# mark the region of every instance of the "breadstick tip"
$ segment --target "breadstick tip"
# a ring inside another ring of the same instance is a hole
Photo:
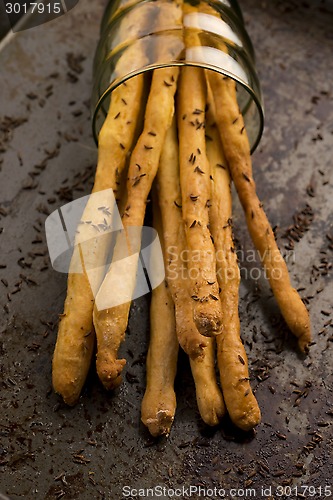
[[[96,366],[98,375],[103,385],[107,390],[111,390],[117,388],[121,383],[122,379],[121,374],[124,367],[126,363],[126,359],[115,359],[105,356],[101,356],[97,354]]]
[[[153,437],[157,437],[162,435],[167,436],[169,435],[173,423],[174,417],[173,413],[167,409],[157,411],[156,417],[147,419],[144,423],[147,426],[150,433]]]
[[[261,413],[258,405],[255,399],[253,399],[253,408],[247,408],[246,413],[245,411],[237,415],[233,415],[232,422],[239,428],[244,431],[249,431],[258,425],[261,421]]]

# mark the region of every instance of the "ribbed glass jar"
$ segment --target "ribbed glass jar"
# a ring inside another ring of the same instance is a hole
[[[96,142],[108,111],[111,92],[118,86],[137,74],[172,65],[186,65],[197,66],[218,72],[234,79],[237,85],[237,96],[240,109],[243,114],[252,153],[258,144],[262,134],[264,121],[262,96],[259,81],[256,73],[253,47],[245,28],[242,13],[236,0],[183,0],[185,7],[181,23],[176,23],[167,15],[160,17],[161,8],[167,10],[167,4],[174,2],[180,3],[180,0],[111,0],[106,8],[101,25],[101,35],[94,59],[94,86],[92,98],[93,114],[93,129]],[[162,54],[153,49],[157,46],[161,47],[161,43],[173,48]]]

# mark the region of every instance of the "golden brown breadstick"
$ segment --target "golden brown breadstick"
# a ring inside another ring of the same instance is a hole
[[[176,373],[178,350],[179,345],[176,334],[175,325],[175,317],[174,304],[166,282],[166,281],[153,290],[152,295],[150,314],[150,344],[147,356],[146,364],[147,376],[147,385],[141,408],[141,420],[148,427],[149,431],[153,436],[168,435],[170,432],[176,409],[176,396],[174,390],[174,380]]]
[[[141,408],[141,420],[146,425],[153,436],[169,435],[176,409],[176,397],[174,389],[174,381],[176,376],[178,352],[179,347],[176,333],[175,308],[167,282],[163,280],[161,284],[153,290],[150,311],[150,341],[146,363],[146,389]],[[154,227],[158,232],[162,248],[165,249],[165,244],[163,240],[162,221],[156,196],[154,196]]]
[[[176,120],[174,116],[172,125],[167,132],[158,170],[157,177],[158,198],[163,222],[163,230],[166,253],[166,277],[175,304],[176,314],[176,326],[179,343],[186,353],[192,358],[203,355],[203,349],[207,344],[207,340],[198,331],[193,321],[192,301],[190,300],[187,271],[186,258],[187,251],[184,224],[182,215],[180,181],[179,176],[179,153]]]
[[[260,422],[260,409],[250,386],[247,357],[240,335],[240,323],[238,309],[240,274],[233,240],[232,221],[232,210],[231,179],[227,163],[224,156],[223,151],[215,121],[215,109],[210,95],[209,95],[207,119],[207,133],[211,139],[207,144],[207,154],[211,169],[211,183],[212,189],[210,211],[210,225],[216,251],[217,271],[218,280],[221,290],[220,294],[222,306],[222,320],[224,328],[224,334],[217,337],[217,357],[224,400],[230,417],[234,424],[244,430],[249,430]]]
[[[95,340],[92,318],[95,291],[91,289],[91,280],[97,288],[103,273],[103,266],[106,260],[110,238],[105,235],[101,238],[92,233],[92,225],[80,226],[80,234],[77,238],[68,278],[67,293],[64,310],[59,327],[57,341],[54,352],[52,370],[52,379],[54,390],[61,395],[67,404],[72,405],[77,402],[87,375],[90,366]],[[104,195],[102,191],[111,188],[117,196],[119,182],[122,170],[125,168],[127,155],[132,145],[138,123],[143,90],[143,76],[139,75],[117,89],[113,92],[108,114],[100,133],[99,138],[98,161],[93,192],[99,192],[100,205],[108,206],[107,202],[103,203]],[[83,221],[92,221],[101,213],[96,210],[95,204],[90,198],[82,217]],[[130,53],[126,53],[119,61],[119,70],[123,71],[127,69],[131,58]],[[148,60],[144,52],[136,52],[136,57],[143,64]],[[137,20],[138,29],[144,24],[149,22],[149,17]],[[122,26],[122,30],[126,32],[126,26],[130,19],[126,19]],[[89,243],[81,246],[80,242],[88,239],[91,238]],[[89,270],[86,269],[86,262],[89,262]],[[76,270],[81,267],[82,274]]]
[[[182,207],[189,258],[188,267],[191,286],[191,297],[193,304],[193,313],[195,324],[202,335],[209,336],[220,334],[222,330],[221,319],[221,304],[219,296],[219,289],[216,276],[216,264],[214,247],[209,229],[208,210],[208,205],[210,194],[210,177],[209,167],[206,155],[205,136],[205,121],[206,85],[203,70],[195,67],[182,67],[180,76],[178,100],[178,118],[180,161],[180,177],[182,196]]]
[[[311,326],[308,312],[296,290],[292,287],[286,264],[277,246],[274,235],[262,205],[257,195],[253,177],[249,144],[243,118],[238,107],[235,82],[214,72],[209,72],[209,80],[215,101],[217,122],[225,155],[228,162],[233,180],[246,216],[247,223],[251,237],[260,255],[272,289],[285,320],[293,334],[297,337],[300,349],[305,353],[307,352],[311,341]]]
[[[124,338],[127,325],[131,299],[135,284],[135,279],[140,241],[140,230],[135,237],[129,227],[142,228],[146,207],[146,201],[156,174],[166,132],[170,125],[174,111],[174,96],[179,71],[177,67],[160,69],[154,71],[145,114],[144,129],[133,151],[130,161],[127,185],[127,201],[123,218],[124,231],[117,239],[114,251],[113,262],[104,280],[96,298],[96,302],[102,301],[116,293],[122,296],[123,303],[114,307],[99,310],[94,307],[94,324],[98,341],[97,364],[97,371],[101,381],[107,389],[111,389],[119,385],[121,381],[121,372],[126,360],[118,360],[117,355],[119,347]],[[163,40],[163,45],[157,47],[158,53],[166,54],[174,49],[167,46]],[[123,259],[124,255],[131,255],[130,259]],[[179,17],[179,8],[174,13]],[[124,261],[122,266],[121,259]]]

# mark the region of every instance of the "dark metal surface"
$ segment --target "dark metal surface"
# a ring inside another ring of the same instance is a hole
[[[97,151],[92,140],[89,107],[92,79],[91,68],[104,2],[82,1],[67,15],[42,27],[20,33],[0,55],[1,81],[0,131],[1,135],[0,238],[1,319],[0,330],[0,492],[14,500],[20,498],[122,499],[122,486],[141,487],[160,485],[175,487],[194,485],[241,489],[234,498],[245,498],[246,488],[255,488],[256,498],[269,498],[261,493],[261,487],[272,487],[272,498],[278,498],[274,489],[279,485],[332,485],[333,348],[331,259],[332,255],[332,189],[333,105],[329,67],[332,61],[332,1],[293,2],[248,0],[241,3],[246,23],[256,51],[258,68],[265,98],[266,125],[263,139],[253,158],[259,192],[273,226],[278,225],[278,239],[281,249],[287,245],[286,230],[294,237],[294,251],[284,249],[293,281],[309,303],[315,342],[306,360],[298,354],[295,341],[291,339],[264,279],[254,280],[256,264],[241,259],[243,278],[240,309],[243,335],[249,357],[253,385],[262,410],[262,422],[254,434],[240,434],[226,419],[218,429],[208,429],[201,423],[197,412],[193,384],[185,356],[181,356],[181,365],[177,382],[178,406],[172,433],[167,440],[152,441],[140,422],[140,404],[144,388],[144,361],[148,336],[148,298],[141,299],[133,306],[124,354],[128,360],[126,369],[131,375],[114,394],[104,393],[93,370],[79,404],[73,409],[67,408],[51,390],[51,361],[56,335],[58,314],[62,312],[67,277],[50,269],[46,250],[43,224],[47,214],[71,199],[90,192]],[[240,208],[236,202],[234,225],[244,255],[252,249]],[[291,231],[296,220],[302,230]],[[318,489],[314,498],[323,498]]]

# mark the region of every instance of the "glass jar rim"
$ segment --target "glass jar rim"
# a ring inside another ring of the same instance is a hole
[[[259,121],[258,133],[251,147],[251,155],[255,151],[261,139],[264,128],[264,111],[263,106],[255,92],[248,84],[227,70],[209,64],[189,61],[174,61],[167,63],[153,63],[130,73],[117,80],[114,80],[104,92],[100,96],[93,110],[92,122],[93,132],[93,136],[96,143],[98,146],[98,139],[96,121],[97,123],[97,117],[106,98],[118,87],[133,77],[156,70],[168,67],[172,67],[176,66],[180,67],[189,66],[215,71],[215,72],[228,77],[232,79],[243,87],[249,94],[254,103],[255,103]]]

